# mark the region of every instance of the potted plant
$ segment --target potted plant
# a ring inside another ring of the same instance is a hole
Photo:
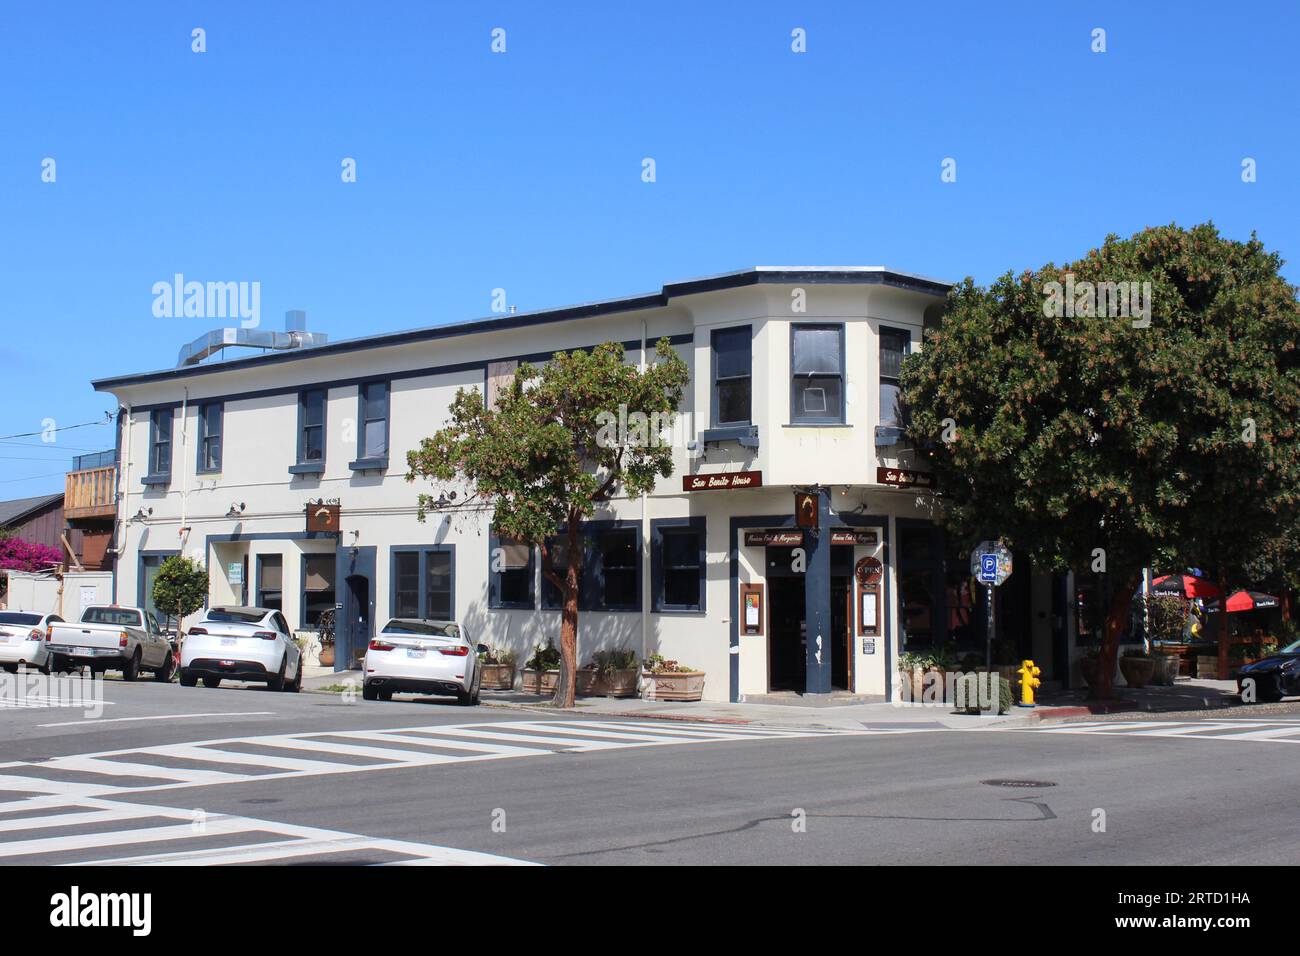
[[[934,687],[933,681],[937,679],[939,688],[943,688],[944,659],[941,653],[928,652],[905,652],[899,656],[898,668],[905,685],[903,695],[904,701],[922,702],[928,679]],[[929,678],[930,673],[937,676]]]
[[[1094,647],[1087,650],[1083,658],[1079,659],[1079,668],[1081,676],[1091,692],[1095,692],[1100,683],[1101,653],[1101,647]]]
[[[321,649],[318,655],[319,665],[325,667],[333,667],[335,663],[335,614],[333,608],[322,612],[318,621],[317,631]]]
[[[1124,652],[1119,661],[1119,668],[1128,686],[1139,689],[1145,687],[1150,681],[1153,675],[1155,667],[1155,660],[1145,650],[1133,649]]]
[[[537,647],[533,656],[526,662],[523,674],[523,689],[525,693],[544,695],[553,694],[557,686],[560,673],[561,653],[548,638],[546,645]]]
[[[513,690],[517,656],[513,650],[503,649],[486,646],[478,655],[482,673],[480,689],[497,690]]]
[[[1145,612],[1147,633],[1152,642],[1151,649],[1153,668],[1149,682],[1155,685],[1172,685],[1180,672],[1182,656],[1187,647],[1182,642],[1188,614],[1187,606],[1182,598],[1175,595],[1149,595],[1140,599],[1139,607]]]
[[[645,681],[643,696],[647,700],[701,701],[704,687],[705,672],[695,670],[674,660],[670,660],[657,653],[647,657],[643,663],[643,677]]]
[[[620,698],[637,696],[639,671],[636,653],[627,649],[598,651],[593,657],[601,675],[601,688],[607,697]]]

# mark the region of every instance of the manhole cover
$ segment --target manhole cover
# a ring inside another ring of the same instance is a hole
[[[981,780],[981,784],[992,786],[1012,788],[1046,788],[1056,786],[1054,782],[1046,781],[1026,780],[1004,779]]]

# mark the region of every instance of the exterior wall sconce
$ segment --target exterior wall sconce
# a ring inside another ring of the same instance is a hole
[[[246,507],[245,503],[240,502],[238,503],[233,503],[225,516],[228,519],[237,519],[241,517]]]

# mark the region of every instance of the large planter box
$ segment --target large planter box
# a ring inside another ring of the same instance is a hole
[[[701,701],[703,692],[706,672],[684,672],[655,674],[648,672],[643,672],[644,683],[642,697],[648,700],[683,701]]]
[[[1196,673],[1198,678],[1203,679],[1220,679],[1218,675],[1218,660],[1217,656],[1196,656]],[[1227,679],[1226,676],[1222,679]]]
[[[1155,667],[1155,660],[1151,658],[1121,657],[1119,661],[1119,668],[1128,686],[1138,689],[1145,687],[1152,679]]]
[[[901,691],[903,702],[916,703],[927,702],[925,695],[928,681],[930,688],[929,692],[934,703],[944,701],[946,684],[945,672],[936,668],[924,669],[918,667],[911,670],[899,668],[900,680],[903,684]]]
[[[515,668],[513,664],[481,664],[482,672],[481,689],[492,690],[513,690],[515,675]]]
[[[560,674],[559,669],[542,672],[534,670],[524,669],[523,674],[523,692],[541,695],[553,694],[557,686]]]
[[[593,668],[581,668],[576,671],[575,682],[575,696],[595,696],[603,693],[601,677],[599,671]]]
[[[1161,653],[1157,651],[1152,653],[1153,668],[1150,683],[1159,686],[1172,686],[1179,675],[1182,659],[1180,653]]]
[[[634,668],[623,670],[615,670],[605,674],[601,683],[603,691],[607,697],[618,698],[629,698],[638,696],[638,669]]]

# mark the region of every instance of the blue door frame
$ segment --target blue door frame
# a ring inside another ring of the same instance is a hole
[[[376,546],[362,547],[339,547],[336,552],[336,644],[335,671],[350,669],[353,658],[362,655],[374,631],[375,620]],[[358,599],[358,592],[364,593],[364,607]]]

